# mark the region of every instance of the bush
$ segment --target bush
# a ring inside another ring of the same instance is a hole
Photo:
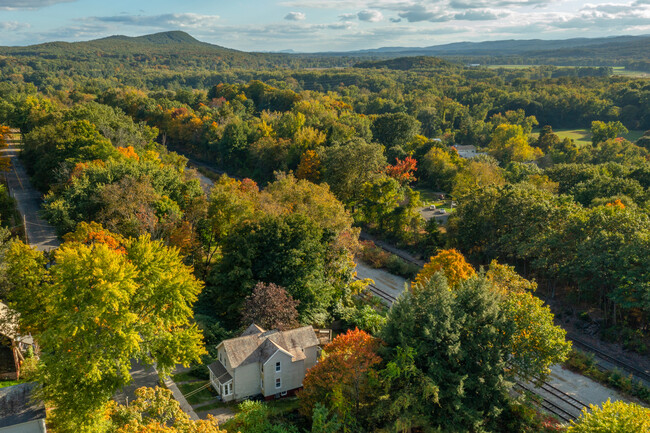
[[[360,241],[360,248],[358,254],[359,258],[365,263],[376,269],[385,268],[388,262],[390,257],[390,253],[386,252],[382,248],[378,247],[371,241]]]

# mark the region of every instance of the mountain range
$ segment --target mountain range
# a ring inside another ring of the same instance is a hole
[[[76,58],[80,60],[94,56],[125,56],[133,60],[162,56],[171,56],[177,59],[192,57],[213,58],[229,66],[296,66],[308,59],[330,59],[324,65],[351,65],[360,59],[370,60],[412,56],[428,56],[445,57],[463,61],[480,61],[486,63],[520,63],[524,60],[532,63],[590,65],[613,65],[638,62],[650,63],[650,35],[594,38],[578,38],[562,40],[505,40],[478,42],[462,42],[424,47],[391,47],[343,52],[304,53],[282,52],[271,53],[267,52],[248,53],[200,41],[183,31],[170,31],[135,37],[117,35],[84,42],[53,42],[23,47],[0,47],[0,55],[51,58]]]

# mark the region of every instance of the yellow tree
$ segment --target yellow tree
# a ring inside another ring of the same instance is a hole
[[[207,420],[191,420],[187,414],[180,408],[180,404],[174,399],[170,390],[158,387],[154,388],[143,387],[135,391],[137,399],[127,406],[123,406],[112,403],[107,413],[110,420],[109,432],[114,433],[228,433],[224,430],[219,429],[217,420],[210,415]]]
[[[135,239],[123,239],[102,230],[100,226],[82,224],[78,232],[70,236],[55,253],[54,265],[45,269],[43,255],[20,243],[11,248],[6,257],[11,285],[10,302],[21,315],[21,321],[34,330],[34,337],[42,347],[41,364],[37,379],[42,385],[40,396],[55,408],[51,414],[59,432],[96,432],[102,421],[105,408],[116,391],[131,381],[130,367],[133,359],[148,364],[156,363],[160,374],[168,374],[176,364],[196,362],[204,352],[200,330],[191,322],[193,305],[203,285],[195,278],[192,269],[184,264],[179,252],[145,236]],[[29,270],[17,273],[18,268]]]
[[[7,126],[0,125],[0,150],[4,149],[7,145],[7,139],[11,129]],[[0,157],[0,171],[6,171],[10,168],[10,163],[9,159],[4,157]]]
[[[415,285],[421,287],[438,272],[442,273],[445,276],[450,287],[452,287],[464,280],[476,275],[474,268],[468,263],[460,252],[454,249],[441,250],[436,256],[430,258],[430,260],[417,275],[415,281]]]
[[[626,403],[621,401],[611,402],[609,399],[600,407],[591,404],[589,409],[583,409],[583,412],[577,421],[572,421],[566,433],[645,433],[650,432],[650,409],[641,406],[633,403]]]

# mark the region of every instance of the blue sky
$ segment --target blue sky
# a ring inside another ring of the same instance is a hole
[[[247,51],[292,49],[299,51],[351,50],[387,46],[425,46],[461,41],[475,41],[505,39],[556,39],[637,34],[650,34],[650,0],[598,0],[591,2],[568,0],[281,0],[159,0],[155,1],[99,0],[0,0],[0,45],[23,45],[55,40],[78,41],[118,34],[133,36],[168,30],[184,30],[203,41]]]

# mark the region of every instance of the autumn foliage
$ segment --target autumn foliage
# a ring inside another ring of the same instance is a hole
[[[0,125],[0,149],[7,147],[7,138],[10,131],[10,128],[7,126]],[[1,157],[0,160],[0,171],[5,171],[9,169],[10,164],[8,158]]]
[[[397,180],[402,184],[407,183],[417,180],[414,174],[417,169],[417,161],[413,158],[411,156],[407,156],[403,161],[396,157],[396,163],[393,165],[389,165],[386,169],[386,174],[391,177]]]
[[[423,269],[418,274],[415,281],[415,285],[422,286],[438,272],[443,273],[447,280],[450,287],[454,286],[460,282],[477,274],[474,269],[465,259],[461,253],[454,249],[441,250],[436,256],[432,257],[428,263],[424,265]]]
[[[242,323],[246,326],[254,323],[268,330],[275,329],[282,330],[286,330],[294,328],[298,326],[298,312],[296,308],[299,303],[281,287],[272,283],[269,284],[260,282],[253,289],[252,294],[247,297],[242,311]]]
[[[119,406],[113,403],[108,411],[108,416],[116,433],[226,433],[226,431],[219,429],[217,420],[209,414],[208,420],[191,420],[187,414],[180,408],[180,404],[172,397],[172,392],[165,388],[149,388],[143,387],[135,391],[137,399],[132,402],[127,406]]]
[[[380,345],[380,341],[363,331],[356,329],[338,336],[328,345],[324,349],[323,359],[309,370],[304,380],[304,389],[299,393],[300,411],[307,416],[311,416],[316,403],[324,404],[342,420],[348,420],[352,417],[358,416],[359,412],[365,404],[377,397],[372,394],[371,383],[376,374],[373,367],[381,362],[381,357],[376,353]]]
[[[307,150],[302,156],[296,172],[296,178],[301,179],[305,179],[313,182],[317,182],[320,178],[320,171],[321,163],[320,159],[318,155],[315,151],[311,150]]]

